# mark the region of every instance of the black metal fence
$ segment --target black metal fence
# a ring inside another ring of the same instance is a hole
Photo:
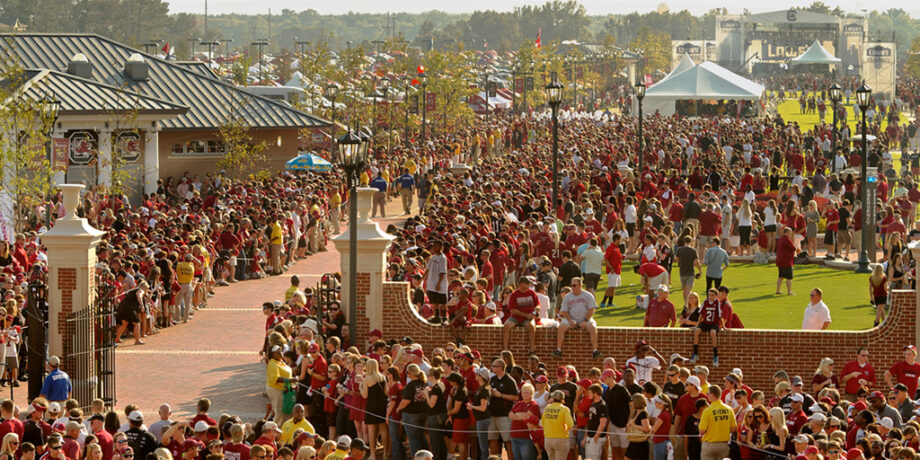
[[[30,400],[39,396],[45,374],[45,364],[47,357],[47,350],[48,344],[47,340],[48,320],[47,284],[44,277],[31,281],[28,287],[26,307],[23,312],[26,318],[26,326],[23,330],[23,341],[24,345],[20,353],[20,371],[28,369],[28,396]]]
[[[115,343],[116,320],[114,315],[116,306],[115,289],[113,285],[100,280],[96,286],[96,299],[94,304],[71,314],[67,319],[73,334],[68,359],[74,361],[78,376],[71,376],[73,381],[73,398],[79,401],[83,410],[89,410],[93,399],[101,399],[106,407],[114,407],[116,402]]]

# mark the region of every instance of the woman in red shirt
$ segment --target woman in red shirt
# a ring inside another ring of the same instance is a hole
[[[869,289],[870,297],[873,301],[876,307],[876,315],[873,326],[877,326],[884,318],[888,295],[888,282],[884,272],[884,268],[881,264],[877,264],[874,268],[869,280]]]
[[[509,414],[511,421],[512,452],[515,459],[533,459],[538,457],[536,448],[534,443],[531,439],[529,429],[527,425],[532,416],[539,418],[541,414],[538,403],[533,400],[534,388],[531,384],[527,383],[522,386],[521,391],[521,399],[514,404]]]

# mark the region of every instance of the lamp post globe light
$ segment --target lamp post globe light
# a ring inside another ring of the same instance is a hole
[[[838,104],[841,100],[841,88],[836,82],[828,88],[829,96],[832,102],[833,112],[833,117],[830,158],[831,164],[832,172],[836,174],[836,156],[837,134],[838,115],[837,114]]]
[[[357,322],[356,293],[357,275],[357,190],[358,176],[366,165],[368,151],[367,147],[368,143],[356,132],[349,130],[344,135],[337,139],[337,157],[338,163],[345,172],[347,181],[349,208],[349,267],[348,316],[351,333],[351,345],[357,345],[357,336],[356,332]]]
[[[642,183],[643,171],[643,99],[644,99],[647,87],[644,82],[640,81],[635,85],[636,95],[638,103],[638,165],[637,163],[638,171],[638,183],[641,188]]]
[[[549,208],[554,220],[556,216],[556,209],[558,205],[558,111],[562,98],[563,86],[555,78],[545,86],[547,101],[551,109],[553,129],[552,156],[553,160],[552,169],[552,201]]]
[[[871,244],[874,252],[875,250],[874,242],[870,237],[873,232],[868,231],[869,225],[869,213],[870,206],[874,209],[875,203],[867,203],[868,191],[867,164],[867,136],[866,111],[869,106],[872,89],[864,82],[856,91],[857,103],[860,109],[861,115],[862,136],[861,155],[861,164],[860,201],[862,205],[862,233],[861,250],[855,271],[857,273],[871,273],[869,266],[870,262],[868,256],[868,249]],[[874,221],[870,225],[875,225]]]

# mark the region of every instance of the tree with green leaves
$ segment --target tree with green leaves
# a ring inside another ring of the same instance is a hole
[[[248,125],[242,117],[240,108],[234,107],[219,128],[219,136],[223,144],[224,154],[216,163],[217,168],[226,170],[231,179],[239,180],[247,173],[256,173],[260,174],[266,169],[258,167],[265,162],[266,158],[264,153],[268,146],[266,141],[255,142]]]
[[[40,216],[37,210],[45,201],[41,198],[51,196],[53,173],[50,158],[50,135],[57,112],[50,93],[39,99],[27,96],[25,92],[29,74],[18,62],[14,42],[11,38],[0,43],[0,140],[0,162],[2,166],[2,189],[0,193],[0,216],[7,221],[1,224],[8,230],[7,224],[11,224],[14,231],[18,233],[39,223]],[[42,94],[41,81],[30,87],[30,94]]]
[[[911,46],[907,53],[908,55],[906,60],[904,69],[905,73],[915,78],[920,77],[920,35],[912,40]]]

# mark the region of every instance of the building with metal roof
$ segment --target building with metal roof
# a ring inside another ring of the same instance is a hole
[[[269,147],[265,152],[267,169],[281,168],[285,161],[295,156],[300,148],[302,130],[329,127],[329,122],[286,104],[246,91],[218,78],[208,69],[199,65],[165,60],[96,34],[59,34],[18,33],[0,35],[4,44],[28,72],[24,86],[25,96],[39,98],[49,96],[61,102],[60,114],[53,136],[62,140],[54,145],[68,145],[66,172],[58,176],[58,181],[109,184],[112,180],[112,167],[127,169],[131,184],[124,184],[132,198],[155,191],[159,178],[211,172],[225,153],[218,129],[231,121],[238,121],[249,127],[254,142],[264,141]],[[120,145],[131,145],[136,151],[124,156]],[[127,112],[133,126],[123,126]],[[123,140],[133,135],[140,138]]]

